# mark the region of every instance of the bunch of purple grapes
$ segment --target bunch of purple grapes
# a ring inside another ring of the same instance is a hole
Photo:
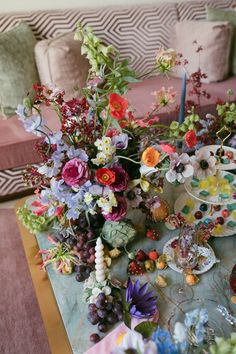
[[[89,304],[88,309],[89,311],[87,317],[88,321],[93,325],[97,325],[98,330],[103,333],[107,332],[109,325],[113,325],[123,319],[123,308],[121,302],[113,299],[112,302],[107,299],[105,293],[100,293],[97,298],[97,303]],[[98,335],[95,333],[91,335],[90,340],[94,342]],[[94,340],[92,339],[94,336]]]

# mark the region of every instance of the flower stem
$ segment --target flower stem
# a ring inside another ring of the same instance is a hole
[[[123,156],[115,156],[119,159],[120,157],[120,159],[124,159],[128,160],[133,163],[141,165],[139,164],[141,163],[133,160],[133,159]]]

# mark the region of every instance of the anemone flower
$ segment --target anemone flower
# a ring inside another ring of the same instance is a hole
[[[129,277],[128,279],[126,293],[126,301],[129,305],[129,313],[134,317],[139,318],[150,317],[154,315],[157,309],[157,297],[155,296],[153,291],[149,292],[148,289],[148,283],[146,283],[142,286],[140,285],[140,281],[138,280],[134,283],[133,284]]]

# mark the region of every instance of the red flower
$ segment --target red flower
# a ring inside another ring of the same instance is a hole
[[[128,108],[128,102],[122,97],[115,93],[112,93],[109,97],[109,101],[110,115],[114,118],[118,120],[121,120],[125,118],[126,112]]]
[[[175,152],[176,152],[176,148],[173,146],[169,144],[160,144],[160,146],[163,152],[168,153],[166,154],[171,154]]]
[[[188,148],[192,148],[196,146],[197,142],[197,138],[194,130],[190,130],[186,133],[185,138],[185,143]]]
[[[107,168],[101,168],[96,171],[96,177],[99,183],[101,183],[103,185],[110,185],[115,182],[115,178],[116,178],[115,172],[110,170]]]

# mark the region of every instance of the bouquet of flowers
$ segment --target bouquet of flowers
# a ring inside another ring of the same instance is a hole
[[[74,98],[68,101],[64,99],[64,89],[35,85],[35,102],[28,97],[18,107],[17,112],[27,132],[33,133],[41,138],[35,147],[43,162],[39,167],[31,166],[25,173],[25,179],[37,187],[33,212],[25,206],[19,212],[19,216],[32,232],[39,232],[45,229],[43,223],[55,230],[50,241],[53,246],[51,250],[40,250],[44,254],[43,269],[49,264],[54,264],[57,270],[67,275],[75,269],[77,281],[87,280],[85,284],[85,301],[89,303],[89,313],[88,318],[93,325],[99,323],[101,331],[105,331],[104,323],[98,322],[107,316],[111,325],[122,318],[122,305],[119,286],[110,279],[106,268],[110,266],[110,260],[121,253],[120,249],[135,238],[136,232],[133,224],[129,219],[129,211],[137,208],[143,211],[148,217],[158,220],[156,211],[163,205],[160,197],[163,187],[163,178],[174,184],[184,183],[187,178],[193,176],[210,176],[216,173],[216,158],[207,151],[203,156],[197,153],[192,156],[180,149],[180,143],[187,149],[192,149],[202,143],[203,130],[212,129],[208,120],[204,121],[191,109],[182,123],[174,121],[169,127],[160,123],[157,114],[164,106],[167,110],[175,101],[176,94],[171,87],[161,89],[153,93],[155,101],[147,114],[141,118],[136,118],[134,109],[124,96],[128,89],[128,84],[142,79],[129,68],[128,61],[119,59],[119,52],[111,45],[107,46],[98,39],[89,27],[83,29],[79,23],[75,38],[82,41],[82,52],[89,60],[90,68],[86,87],[81,90],[81,98]],[[156,298],[148,293],[142,303],[137,294],[140,284],[133,286],[129,283],[127,299],[131,304],[134,298],[140,306],[139,311],[136,305],[126,308],[126,312],[153,315],[156,307]],[[167,75],[174,66],[180,64],[178,56],[173,49],[161,49],[157,54],[153,69],[154,73]],[[60,131],[51,131],[46,124],[40,108],[41,103],[56,111],[60,124]],[[222,104],[217,108],[222,118],[220,125],[232,124],[232,114],[236,109],[232,104]],[[106,244],[105,249],[101,243],[100,234]],[[107,246],[111,250],[107,258]],[[140,291],[145,294],[146,286]],[[41,220],[38,224],[37,217]]]

